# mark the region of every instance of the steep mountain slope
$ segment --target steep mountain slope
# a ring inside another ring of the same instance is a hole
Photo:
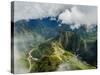
[[[50,20],[50,17],[42,19],[35,19],[37,20],[33,19],[29,20],[30,21],[25,20],[21,20],[16,22],[15,25],[15,31],[18,33],[20,33],[24,31],[25,30],[38,33],[39,34],[45,37],[45,38],[49,38],[54,37],[57,35],[58,31],[57,32],[58,27],[58,23],[55,19],[55,21]]]
[[[17,21],[15,24],[14,35],[14,39],[15,51],[17,50],[19,55],[20,54],[21,54],[21,58],[19,62],[19,59],[17,62],[19,66],[16,67],[18,67],[20,66],[19,63],[25,67],[26,67],[30,70],[27,72],[34,72],[51,71],[59,71],[68,70],[85,69],[89,69],[96,68],[97,66],[97,31],[97,27],[94,27],[94,29],[90,29],[92,30],[87,32],[86,28],[82,25],[77,29],[72,30],[69,24],[63,24],[59,26],[59,21],[55,20],[50,20],[49,16],[48,18],[40,19],[24,20]],[[19,57],[17,54],[17,53],[14,54]],[[26,57],[25,55],[26,53]]]
[[[29,55],[29,58],[28,58],[31,63],[30,62],[30,66],[29,71],[32,72],[44,72],[53,71],[62,70],[60,71],[65,70],[75,70],[88,69],[92,69],[96,68],[90,65],[85,62],[84,64],[83,61],[78,58],[76,54],[73,54],[75,53],[71,51],[73,50],[68,50],[67,47],[66,47],[69,42],[69,37],[70,39],[75,37],[72,35],[76,35],[72,32],[64,32],[66,33],[62,35],[66,36],[65,35],[67,36],[65,37],[67,40],[65,44],[62,43],[61,41],[62,41],[61,39],[59,40],[56,38],[48,41],[39,45],[37,49],[32,49]],[[67,44],[66,45],[66,46],[63,45]],[[65,41],[63,38],[62,39]],[[65,47],[67,48],[64,48]],[[65,66],[62,66],[63,65]]]
[[[87,34],[87,39],[85,36],[84,38],[79,36],[78,35],[77,33],[68,31],[66,32],[62,31],[64,32],[60,32],[60,36],[59,34],[58,38],[59,36],[58,40],[62,45],[64,49],[73,53],[74,53],[80,58],[84,61],[88,62],[86,63],[93,65],[94,66],[98,65],[96,64],[97,62],[97,58],[96,60],[97,56],[96,57],[97,53],[97,45],[96,36],[93,32],[89,33],[91,32],[87,32],[90,34]]]
[[[93,69],[96,67],[93,67],[85,63],[84,63],[76,57],[77,56],[68,51],[65,51],[61,45],[56,41],[54,41],[50,44],[48,44],[52,46],[51,47],[47,46],[48,47],[47,51],[43,46],[40,46],[44,48],[43,52],[40,50],[43,50],[39,48],[39,52],[38,50],[39,53],[37,53],[38,55],[40,52],[40,54],[39,58],[34,57],[34,55],[36,55],[37,57],[36,53],[34,54],[34,50],[35,51],[34,49],[31,55],[32,57],[30,60],[32,61],[30,65],[31,65],[30,68],[30,72],[44,72],[53,71],[62,70],[61,67],[58,67],[63,64],[65,65],[64,68],[66,70],[73,70],[80,69],[78,70],[85,69]]]

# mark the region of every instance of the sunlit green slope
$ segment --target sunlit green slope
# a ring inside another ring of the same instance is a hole
[[[36,50],[31,51],[31,57],[30,61],[31,59],[30,68],[30,72],[43,72],[54,71],[61,70],[59,71],[66,70],[76,70],[89,69],[93,69],[96,67],[91,66],[88,64],[84,62],[84,63],[80,60],[78,59],[76,55],[71,53],[72,52],[66,51],[65,51],[60,43],[56,41],[51,41],[53,42],[48,42],[48,46],[47,43],[40,45],[40,47]],[[63,64],[65,66],[60,66]],[[47,47],[44,47],[45,46]]]

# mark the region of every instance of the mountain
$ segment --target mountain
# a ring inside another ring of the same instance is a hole
[[[20,33],[26,31],[24,30],[28,31],[35,32],[45,37],[45,38],[49,38],[54,37],[58,34],[58,30],[56,29],[58,29],[58,25],[59,23],[55,20],[52,21],[52,19],[51,21],[49,16],[48,18],[40,19],[30,19],[29,21],[25,20],[21,20],[16,22],[15,25],[15,32]]]
[[[44,36],[46,39],[50,38],[54,37],[53,38],[57,36],[59,33],[59,31],[70,31],[74,32],[79,36],[83,38],[86,38],[88,36],[86,35],[92,34],[89,32],[93,32],[91,33],[94,34],[96,34],[97,30],[97,25],[92,25],[95,27],[92,27],[88,32],[86,26],[87,25],[81,24],[79,28],[71,29],[71,24],[63,24],[59,21],[57,17],[53,17],[55,18],[55,20],[51,20],[51,17],[47,17],[47,18],[40,19],[36,19],[24,20],[20,20],[16,22],[15,21],[14,29],[15,27],[14,31],[15,29],[15,34],[18,33],[16,34],[25,33],[25,31],[31,32],[35,32],[39,34],[40,35]],[[97,35],[94,35],[95,36]]]
[[[31,61],[30,66],[30,72],[47,72],[51,71],[64,70],[62,69],[67,70],[74,70],[78,69],[76,70],[87,69],[92,69],[96,68],[85,62],[85,63],[81,60],[78,58],[76,54],[74,54],[74,51],[70,50],[73,48],[69,49],[71,48],[66,48],[70,45],[71,47],[72,45],[74,50],[74,46],[76,48],[74,45],[75,45],[74,43],[75,41],[76,45],[79,43],[77,42],[76,44],[77,38],[75,37],[78,37],[74,35],[77,35],[73,32],[63,32],[63,34],[60,34],[62,35],[58,37],[60,38],[55,38],[54,40],[54,38],[46,42],[39,45],[37,49],[35,49],[33,48],[30,52],[29,57],[29,61]],[[71,45],[70,42],[73,42]],[[65,43],[62,42],[65,41]],[[75,40],[76,38],[76,42]],[[63,65],[65,66],[62,66]]]
[[[77,54],[75,55],[79,55],[77,56],[82,59],[82,60],[88,62],[86,63],[93,65],[94,66],[98,65],[95,63],[97,63],[97,59],[96,61],[97,55],[96,57],[97,53],[97,41],[95,37],[94,39],[95,36],[92,32],[92,36],[90,32],[89,33],[88,35],[87,33],[87,38],[83,38],[79,36],[78,35],[77,33],[68,31],[69,32],[65,32],[63,31],[59,33],[61,34],[58,36],[59,43],[60,42],[61,43],[64,49],[71,52]]]
[[[73,50],[74,51],[78,48],[80,39],[75,32],[67,31],[68,32],[62,31],[61,31],[59,36],[58,37],[59,42],[61,43],[65,50]]]
[[[28,70],[28,72],[42,72],[55,71],[72,70],[89,69],[93,69],[97,67],[97,27],[93,27],[95,28],[90,30],[92,31],[87,31],[86,27],[83,25],[82,25],[77,29],[72,30],[69,24],[63,24],[61,26],[58,24],[61,24],[57,19],[56,17],[56,20],[50,20],[51,18],[49,17],[47,18],[39,19],[23,20],[17,21],[14,26],[14,42],[15,52],[16,50],[22,55],[18,57],[21,57],[20,62],[18,59],[17,63],[20,63],[21,60],[21,64],[25,67],[26,66]]]

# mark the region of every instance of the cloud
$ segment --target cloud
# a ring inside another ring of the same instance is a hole
[[[86,27],[91,27],[93,23],[94,24],[97,24],[97,8],[92,6],[93,7],[89,6],[74,6],[71,8],[69,9],[71,10],[67,9],[59,15],[59,20],[61,20],[63,24],[73,24],[75,25],[71,25],[72,30],[73,29],[81,27],[80,26],[80,24],[84,24],[88,26]]]
[[[61,4],[45,3],[40,3],[34,2],[36,3],[30,2],[20,2],[16,1],[14,4],[14,22],[18,21],[19,20],[26,19],[24,20],[35,19],[41,19],[47,17],[52,17],[51,20],[55,20],[56,19],[54,17],[58,16],[58,20],[60,20],[63,22],[61,23],[68,24],[75,24],[71,26],[75,26],[71,28],[75,29],[73,28],[77,28],[81,25],[78,24],[86,24],[88,28],[89,26],[90,28],[91,24],[97,24],[97,7],[95,6],[89,6],[77,5]]]
[[[24,61],[22,60],[25,59],[27,60],[27,58],[25,53],[29,52],[31,49],[32,48],[37,47],[39,44],[44,42],[45,40],[46,39],[42,36],[36,33],[32,34],[31,33],[26,31],[25,33],[20,33],[22,34],[17,33],[14,37],[14,72],[17,73],[25,73],[29,72],[29,68],[28,68],[24,65],[27,65],[28,62],[28,60],[27,63],[22,63],[20,60]]]
[[[17,2],[19,1],[15,2],[14,7],[14,12],[15,16],[14,14],[14,20],[15,22],[22,19],[27,19],[25,20],[32,19],[42,19],[42,18],[51,16],[54,17],[58,15],[67,8],[72,7],[72,5],[68,5],[58,4],[44,3],[38,3],[34,2],[36,3],[30,2]]]
[[[68,9],[64,11],[64,12],[59,15],[59,20],[63,21],[62,22],[62,23],[66,23],[64,24],[69,23],[67,24],[72,23],[72,14],[71,13]]]

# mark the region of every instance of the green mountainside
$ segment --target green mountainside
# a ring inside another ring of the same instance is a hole
[[[84,48],[84,42],[83,45],[79,45],[82,44],[80,41],[77,36],[74,32],[63,32],[63,34],[60,34],[62,35],[58,37],[60,38],[54,38],[47,41],[41,44],[36,48],[34,48],[28,52],[28,58],[27,58],[29,62],[29,72],[44,72],[55,71],[70,70],[77,70],[90,69],[94,69],[97,67],[92,66],[86,62],[82,60],[79,59],[75,53],[75,49],[79,48],[77,47]]]
[[[15,54],[14,61],[15,61],[14,66],[15,69],[13,70],[17,73],[21,73],[34,72],[42,72],[59,71],[76,70],[93,69],[97,68],[97,26],[94,26],[91,30],[87,31],[87,29],[84,24],[83,26],[81,23],[81,25],[77,30],[77,28],[73,30],[70,28],[70,24],[62,24],[61,26],[57,26],[59,25],[59,22],[55,21],[49,21],[50,18],[46,19],[36,20],[32,20],[26,21],[28,20],[22,20],[15,23],[14,28],[14,56]]]

